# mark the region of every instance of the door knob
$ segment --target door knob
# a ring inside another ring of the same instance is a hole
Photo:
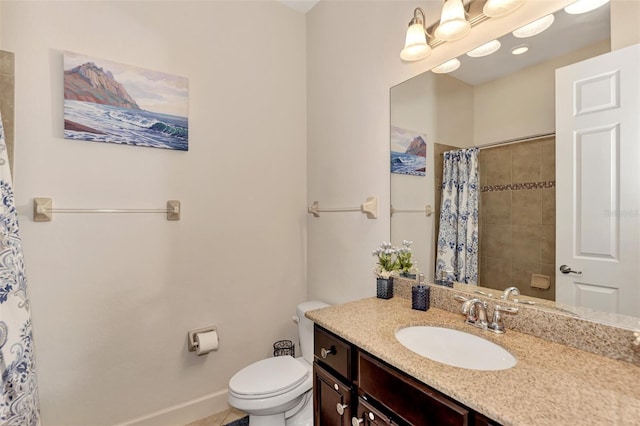
[[[568,265],[561,265],[559,269],[561,273],[565,274],[572,273],[578,274],[582,274],[582,272],[580,271],[575,271],[571,269]]]

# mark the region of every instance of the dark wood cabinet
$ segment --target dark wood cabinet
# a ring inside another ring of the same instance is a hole
[[[469,424],[470,415],[469,410],[407,375],[399,372],[384,364],[380,361],[365,353],[360,353],[358,361],[360,379],[359,391],[386,407],[390,412],[394,413],[398,420],[413,425],[463,426]]]
[[[314,363],[313,371],[314,375],[313,393],[314,403],[314,424],[325,426],[347,426],[351,424],[352,410],[352,387],[342,381],[321,367],[316,363]]]
[[[401,426],[413,425],[418,426],[500,426],[499,424],[478,413],[360,349],[338,336],[316,325],[314,333],[315,344],[314,378],[314,426],[325,426],[359,425],[366,426],[394,425]]]

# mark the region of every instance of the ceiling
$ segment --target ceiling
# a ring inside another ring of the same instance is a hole
[[[458,57],[461,63],[460,68],[448,75],[472,85],[481,84],[512,73],[530,66],[610,38],[610,7],[606,5],[595,10],[581,15],[571,15],[561,10],[555,13],[555,19],[551,27],[542,33],[532,37],[523,39],[516,38],[510,33],[498,38],[502,45],[498,51],[488,56],[477,58],[472,58],[465,55]],[[517,56],[510,54],[511,48],[526,43],[530,48],[527,53]]]

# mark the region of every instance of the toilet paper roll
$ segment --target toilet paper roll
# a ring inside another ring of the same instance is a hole
[[[218,349],[219,343],[218,335],[216,330],[196,334],[195,339],[196,344],[197,342],[196,353],[198,355],[204,355],[210,352]]]

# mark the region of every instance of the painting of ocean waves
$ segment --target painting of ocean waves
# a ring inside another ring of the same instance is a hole
[[[64,134],[65,138],[70,139],[104,142],[188,151],[188,118],[139,110],[134,110],[87,102],[68,100],[64,101],[65,111],[65,127]]]
[[[427,136],[417,132],[391,125],[391,142],[390,169],[391,173],[419,176],[425,176],[426,172],[426,142]]]
[[[188,151],[188,80],[183,77],[145,69],[65,51],[64,56],[64,138],[71,139]]]

